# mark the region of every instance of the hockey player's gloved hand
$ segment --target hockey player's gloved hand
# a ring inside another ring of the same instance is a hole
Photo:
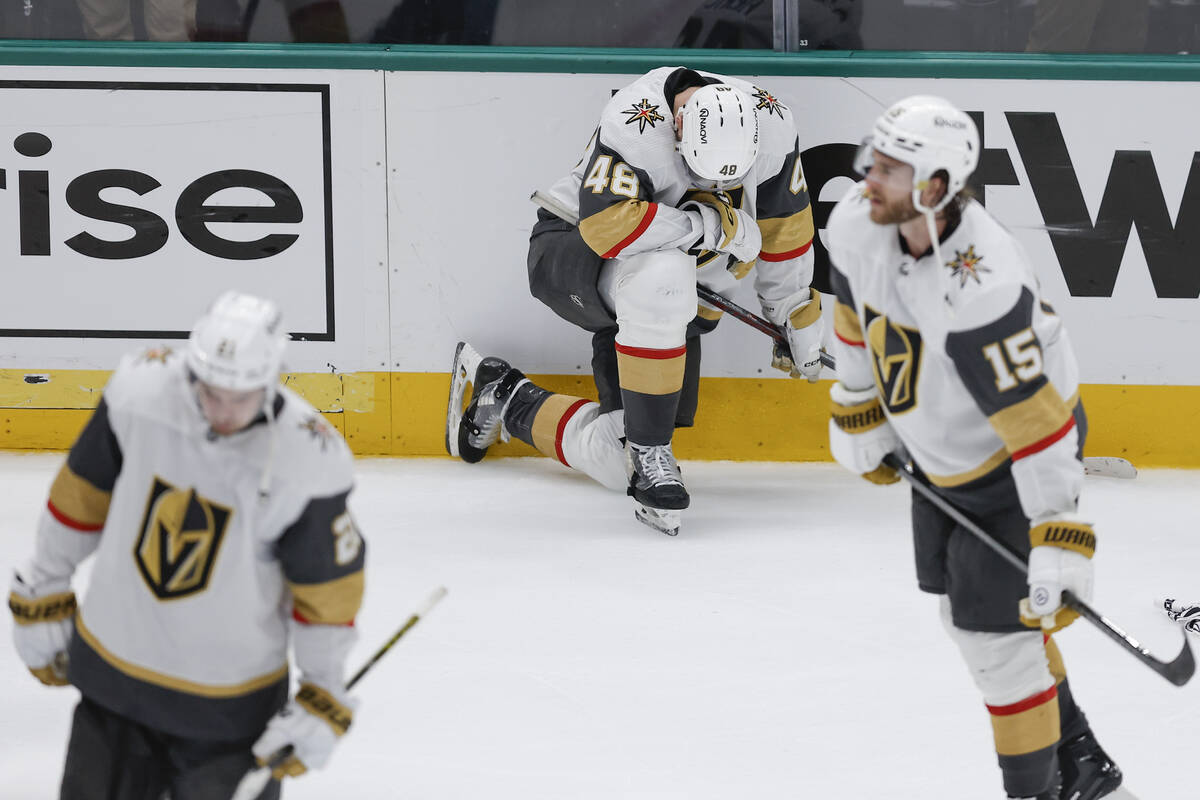
[[[701,221],[702,236],[695,246],[700,249],[729,254],[736,263],[749,263],[757,258],[762,246],[761,233],[755,219],[746,212],[734,207],[726,193],[694,193],[690,199],[679,207],[683,211],[698,215]]]
[[[288,745],[293,746],[293,753],[272,769],[272,777],[299,776],[309,769],[321,769],[326,765],[336,744],[350,726],[357,701],[343,695],[335,696],[328,691],[311,683],[302,683],[296,696],[268,722],[266,729],[251,749],[260,766],[267,765],[274,754]]]
[[[1028,580],[1030,595],[1020,601],[1020,613],[1023,624],[1051,633],[1066,627],[1078,617],[1078,613],[1062,604],[1062,591],[1069,590],[1085,602],[1091,599],[1093,580],[1093,564],[1091,560],[1095,550],[1095,537],[1091,524],[1081,521],[1074,515],[1065,515],[1056,518],[1037,521],[1031,528],[1030,534],[1032,547],[1029,558]]]
[[[822,369],[820,354],[823,330],[820,293],[807,288],[781,301],[768,301],[760,296],[759,300],[765,316],[774,324],[783,328],[786,333],[789,345],[787,351],[777,342],[774,347],[771,367],[782,370],[794,378],[806,378],[810,383],[818,381]]]
[[[832,414],[829,426],[830,448],[835,460],[844,467],[874,483],[883,485],[898,482],[900,478],[896,471],[880,463],[885,456],[901,449],[900,441],[885,415],[875,387],[859,390],[849,390],[840,382],[835,382],[831,390]]]
[[[35,586],[30,584],[18,573],[14,573],[9,599],[9,607],[14,616],[14,642],[20,658],[34,675],[44,684],[54,686],[67,686],[67,648],[73,629],[73,621],[76,611],[76,600],[67,580],[50,580]]]

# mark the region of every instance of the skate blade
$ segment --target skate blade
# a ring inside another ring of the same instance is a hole
[[[445,448],[452,457],[459,457],[458,432],[465,408],[464,399],[467,385],[472,382],[482,359],[479,353],[466,342],[459,342],[456,348],[451,371],[451,379],[447,409],[445,433]]]
[[[635,504],[635,517],[644,524],[669,536],[677,536],[681,523],[681,512],[677,510],[654,509],[640,504]]]

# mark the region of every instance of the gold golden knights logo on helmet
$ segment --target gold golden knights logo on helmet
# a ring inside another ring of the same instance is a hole
[[[865,305],[864,310],[866,337],[873,369],[882,400],[890,413],[899,414],[913,409],[918,403],[917,386],[922,358],[922,337],[917,329],[899,325]]]
[[[155,476],[134,553],[139,571],[149,587],[159,599],[166,600],[180,598],[203,591],[207,586],[233,510],[201,497],[192,489],[179,489]]]

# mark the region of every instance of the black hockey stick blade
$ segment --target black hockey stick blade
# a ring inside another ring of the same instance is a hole
[[[1157,658],[1135,639],[1105,617],[1097,612],[1069,591],[1063,591],[1064,602],[1097,627],[1104,633],[1127,649],[1144,663],[1175,686],[1183,686],[1193,677],[1195,670],[1195,659],[1188,640],[1184,635],[1183,648],[1171,662],[1165,662]]]
[[[1171,662],[1165,662],[1157,658],[1136,640],[1069,591],[1063,591],[1063,602],[1075,610],[1083,617],[1157,673],[1176,686],[1182,686],[1190,680],[1195,670],[1194,658],[1185,634],[1183,650]],[[886,456],[882,460],[885,465],[893,469],[927,500],[953,519],[1017,570],[1027,574],[1027,565],[1022,557],[970,520],[955,506],[935,492],[893,453]]]

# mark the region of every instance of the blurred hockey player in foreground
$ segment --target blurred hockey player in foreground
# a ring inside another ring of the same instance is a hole
[[[578,228],[541,210],[531,236],[528,264],[531,293],[564,319],[593,333],[593,371],[600,402],[548,392],[532,383],[502,359],[482,359],[467,345],[456,353],[446,441],[449,452],[475,463],[500,437],[514,436],[609,488],[631,494],[639,520],[673,535],[690,500],[671,446],[674,429],[693,425],[700,372],[700,335],[715,328],[721,312],[697,302],[696,282],[728,294],[756,263],[754,282],[765,316],[786,329],[796,362],[778,353],[772,364],[793,376],[815,381],[820,373],[820,296],[811,291],[813,222],[791,111],[767,90],[736,79],[667,66],[652,71],[613,95],[577,167],[552,187],[551,196],[581,220]],[[468,410],[461,414],[462,390],[466,380],[475,386]]]
[[[345,504],[353,485],[351,454],[342,439],[309,404],[278,383],[286,338],[275,303],[232,292],[222,295],[196,325],[182,353],[157,348],[123,360],[51,486],[49,501],[38,525],[35,555],[13,578],[10,599],[17,652],[36,677],[51,686],[75,685],[83,696],[75,709],[60,796],[63,800],[225,800],[253,763],[291,744],[295,753],[277,769],[276,777],[322,767],[351,722],[354,704],[343,692],[343,662],[355,638],[353,622],[361,601],[365,547]],[[77,565],[93,553],[95,561],[86,595],[77,608],[70,581]],[[300,674],[299,691],[289,702],[289,642]],[[274,780],[260,798],[279,798],[281,784]]]
[[[1078,394],[1078,369],[1066,329],[1040,291],[1032,266],[1017,241],[963,190],[979,159],[979,137],[972,119],[943,99],[918,95],[898,102],[880,116],[860,152],[857,167],[864,178],[836,205],[828,227],[836,303],[835,348],[839,379],[832,388],[831,452],[842,465],[878,484],[900,479],[880,460],[890,452],[907,452],[919,476],[986,530],[1028,559],[1028,581],[941,511],[913,492],[912,521],[919,588],[942,596],[942,617],[986,702],[1005,788],[1010,798],[1089,800],[1110,795],[1122,782],[1121,772],[1098,744],[1069,687],[1062,659],[1052,635],[1078,616],[1060,603],[1063,589],[1090,598],[1095,537],[1092,526],[1075,513],[1084,475],[1081,458],[1087,422]],[[965,786],[963,796],[978,796]]]

